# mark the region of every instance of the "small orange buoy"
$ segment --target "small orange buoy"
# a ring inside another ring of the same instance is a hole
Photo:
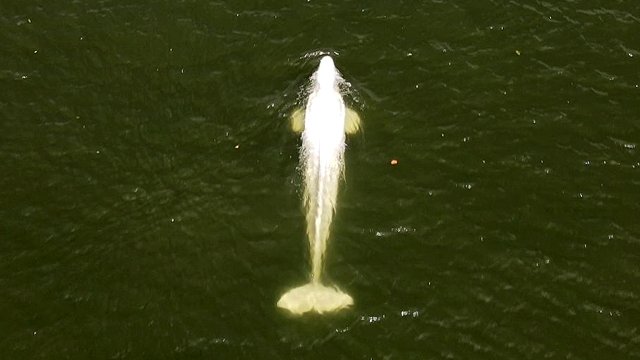
[[[391,165],[396,165],[398,164],[398,160],[394,159],[393,158],[390,162]]]

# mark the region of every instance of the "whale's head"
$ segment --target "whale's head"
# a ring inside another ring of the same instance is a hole
[[[340,75],[336,68],[332,59],[330,56],[324,56],[321,60],[316,75],[315,79],[317,83],[320,87],[335,87],[340,79]]]

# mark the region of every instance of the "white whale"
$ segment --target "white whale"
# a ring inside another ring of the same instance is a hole
[[[295,314],[300,314],[310,311],[315,311],[319,313],[335,311],[353,305],[353,298],[335,286],[322,285],[322,264],[330,232],[330,227],[335,210],[339,183],[342,177],[344,168],[345,133],[354,133],[360,129],[360,119],[354,111],[346,108],[340,90],[340,84],[344,81],[335,66],[331,57],[326,56],[321,59],[318,69],[311,77],[311,86],[305,109],[294,112],[292,119],[293,131],[302,131],[302,142],[300,158],[300,167],[303,173],[304,183],[304,208],[306,213],[307,235],[309,242],[311,265],[310,283],[289,290],[278,301],[277,306],[288,310]]]

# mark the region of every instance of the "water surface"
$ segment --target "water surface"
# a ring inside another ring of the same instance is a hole
[[[631,1],[498,2],[488,1],[366,3],[299,1],[285,5],[260,1],[103,2],[9,1],[0,6],[0,283],[0,357],[9,359],[166,358],[541,359],[640,359],[640,196],[640,74],[640,8]],[[326,270],[356,301],[354,308],[333,315],[292,317],[274,305],[288,286],[306,281],[308,262],[297,167],[299,139],[288,131],[287,116],[301,101],[299,95],[322,53],[331,53],[352,88],[347,100],[363,116],[364,132],[349,139],[345,181],[340,194]]]

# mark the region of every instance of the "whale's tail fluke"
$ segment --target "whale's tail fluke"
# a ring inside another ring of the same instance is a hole
[[[280,299],[277,304],[278,307],[286,309],[295,314],[299,315],[309,311],[315,311],[319,313],[332,312],[353,305],[353,298],[336,287],[325,286],[317,282],[312,282],[292,289],[285,293]]]

